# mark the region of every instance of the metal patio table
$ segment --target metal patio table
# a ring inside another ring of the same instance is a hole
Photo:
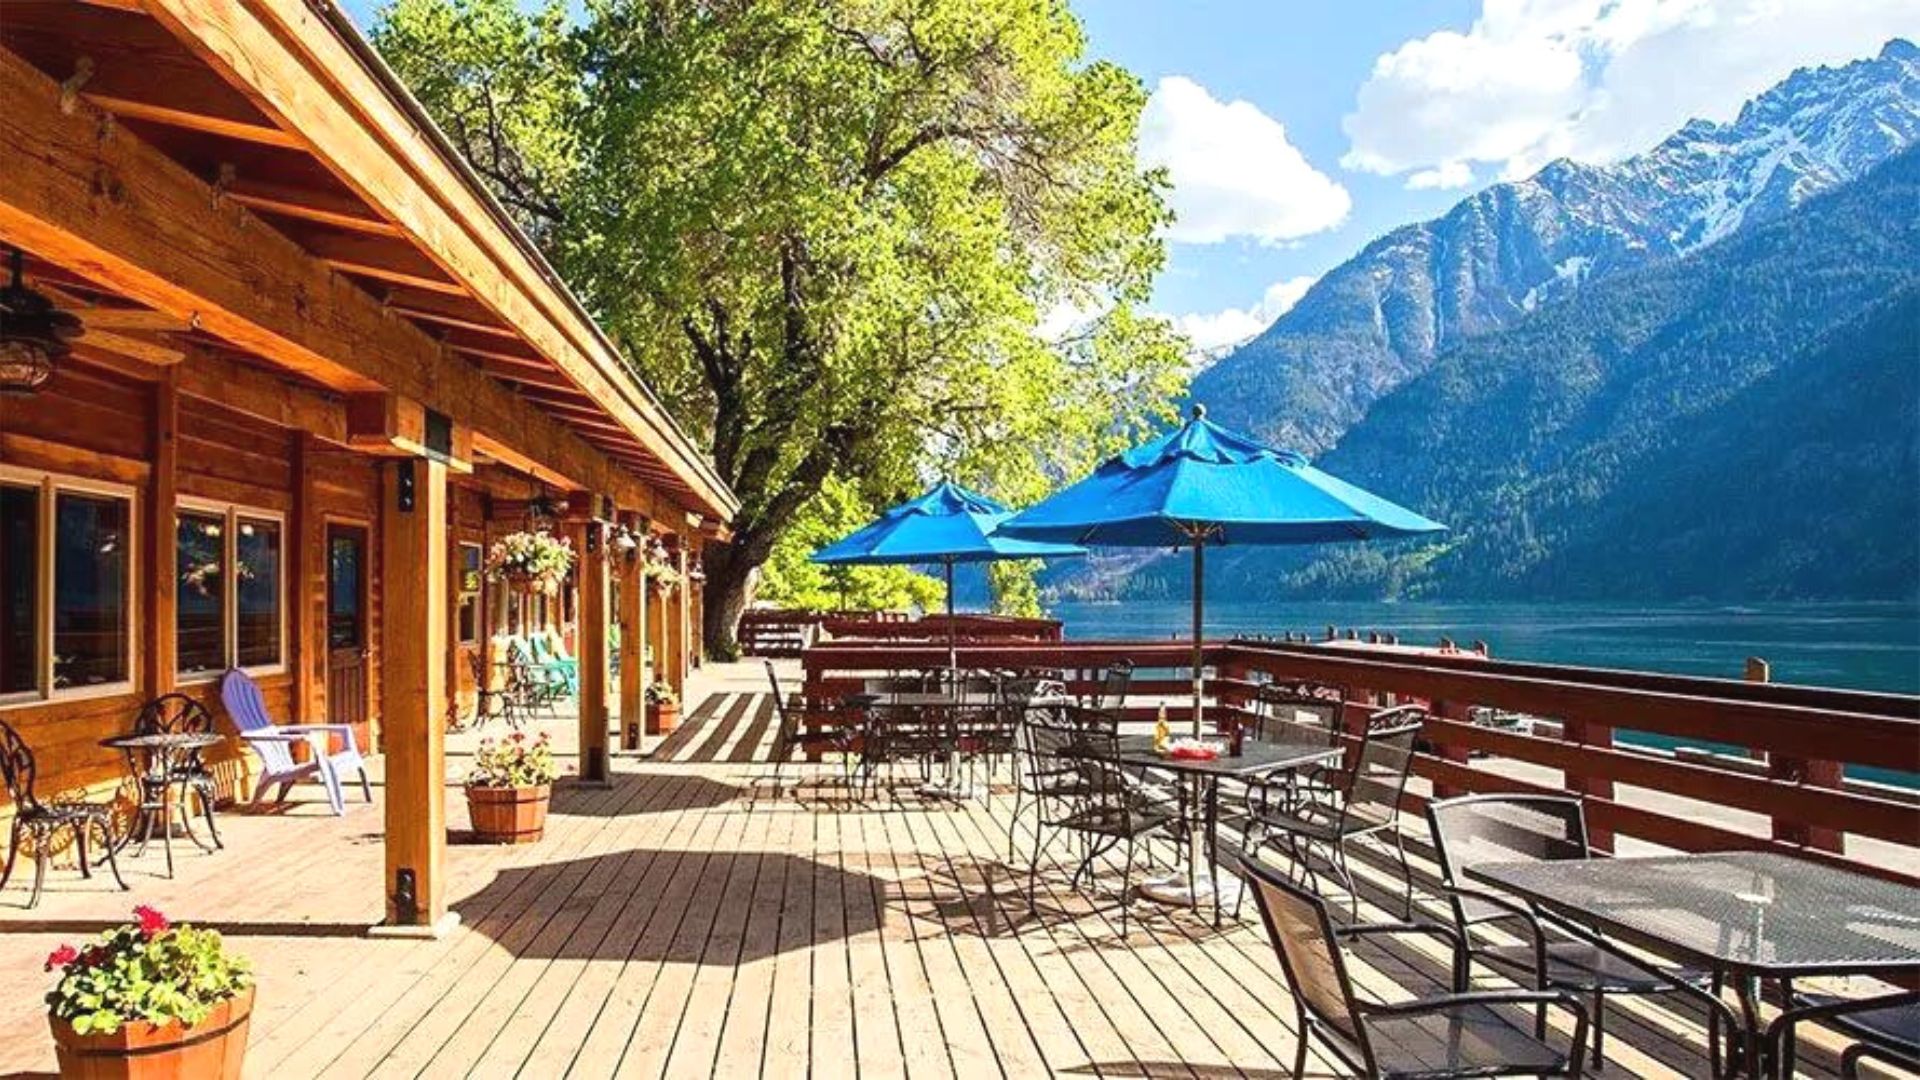
[[[1734,1041],[1728,1065],[1758,1077],[1768,1056],[1757,1006],[1761,980],[1813,976],[1868,975],[1895,976],[1920,973],[1920,889],[1828,865],[1769,852],[1726,852],[1540,862],[1486,864],[1466,870],[1469,876],[1532,902],[1567,931],[1593,941],[1603,931],[1681,962],[1694,963],[1714,971],[1715,986],[1732,985],[1741,1007],[1737,1013],[1718,997],[1683,984],[1675,985],[1711,1002],[1712,1015],[1725,1019]],[[1720,1073],[1717,1041],[1713,1042],[1714,1072]]]
[[[959,722],[966,715],[996,708],[999,702],[992,695],[927,692],[903,692],[892,694],[861,693],[862,705],[878,723],[887,724],[890,715],[904,713],[917,715],[923,719],[934,714],[942,715],[940,747],[944,752],[944,777],[921,785],[920,794],[930,798],[963,801],[977,794],[960,778],[961,754]]]
[[[138,819],[118,846],[124,847],[131,843],[136,831],[142,835],[140,856],[144,854],[156,822],[160,825],[168,877],[172,879],[174,871],[172,840],[174,822],[178,819],[189,839],[206,852],[215,851],[194,831],[190,806],[176,818],[173,807],[185,797],[185,786],[172,780],[177,769],[199,751],[219,745],[226,741],[224,736],[210,732],[163,732],[143,735],[123,735],[100,740],[99,746],[124,752],[129,769],[142,793],[137,809]],[[150,784],[160,792],[159,802],[154,802],[148,793]]]
[[[1187,783],[1187,796],[1182,800],[1190,822],[1201,827],[1192,833],[1186,882],[1142,885],[1142,894],[1152,899],[1198,907],[1203,889],[1212,896],[1214,927],[1222,923],[1222,890],[1218,860],[1219,780],[1224,779],[1252,780],[1269,774],[1341,760],[1344,750],[1328,744],[1324,733],[1304,729],[1297,734],[1287,730],[1265,740],[1245,739],[1240,756],[1221,755],[1211,759],[1182,759],[1155,753],[1150,736],[1124,736],[1119,739],[1121,765],[1159,770],[1174,774]],[[1210,883],[1202,883],[1198,876],[1203,832]],[[1192,822],[1194,809],[1199,811],[1199,822]]]

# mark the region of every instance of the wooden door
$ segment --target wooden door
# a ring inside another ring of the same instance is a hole
[[[327,641],[328,661],[326,721],[353,725],[356,743],[363,752],[372,750],[369,740],[368,661],[368,534],[363,527],[335,524],[328,526]]]

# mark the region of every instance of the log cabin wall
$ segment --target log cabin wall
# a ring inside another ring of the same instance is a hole
[[[327,525],[359,525],[375,537],[379,511],[377,459],[194,397],[179,395],[175,409],[175,498],[184,513],[262,519],[280,525],[280,662],[254,670],[270,713],[280,718],[319,721],[327,718]],[[159,408],[168,378],[141,379],[75,359],[63,365],[49,385],[32,398],[0,398],[0,467],[14,476],[49,474],[55,482],[126,488],[132,497],[133,544],[143,552],[157,540],[164,548],[159,565],[172,566],[177,543],[173,524],[154,521],[152,487]],[[98,741],[130,730],[142,703],[163,692],[178,691],[207,704],[220,731],[234,733],[218,696],[218,670],[155,671],[146,653],[179,654],[170,612],[158,612],[154,563],[144,555],[130,561],[132,603],[131,686],[123,691],[78,696],[59,690],[48,700],[0,702],[0,719],[17,729],[36,753],[41,796],[62,793],[99,798],[125,782],[125,762]],[[380,588],[379,546],[369,541],[366,550],[368,746],[378,746]],[[208,753],[226,798],[250,798],[253,760],[235,740]]]

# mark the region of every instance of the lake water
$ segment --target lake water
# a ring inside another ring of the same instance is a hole
[[[1436,644],[1443,635],[1463,646],[1485,640],[1496,658],[1741,679],[1748,656],[1769,661],[1772,681],[1910,694],[1920,693],[1920,606],[1896,604],[1794,604],[1641,606],[1586,604],[1312,602],[1284,604],[1210,601],[1205,620],[1208,636],[1301,631],[1323,636],[1327,626],[1397,634],[1402,644]],[[1058,603],[1049,608],[1069,639],[1189,637],[1192,611],[1185,602],[1127,603],[1119,604]],[[1920,774],[1854,767],[1848,775],[1906,787],[1920,787]],[[1620,741],[1671,749],[1675,740],[1647,733],[1619,730]]]
[[[1329,626],[1396,633],[1404,644],[1434,644],[1445,635],[1463,646],[1484,639],[1496,658],[1741,678],[1746,657],[1757,656],[1770,662],[1773,681],[1905,693],[1920,693],[1920,606],[1900,604],[1760,604],[1740,606],[1378,602],[1251,603],[1222,600],[1208,603],[1207,634],[1306,632],[1319,636]],[[1120,604],[1057,603],[1049,608],[1070,638],[1187,637],[1191,616],[1187,603],[1126,603]]]

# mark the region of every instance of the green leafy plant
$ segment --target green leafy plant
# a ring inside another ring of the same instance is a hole
[[[543,732],[530,742],[523,733],[516,732],[504,740],[483,739],[476,749],[474,761],[465,781],[468,787],[532,787],[551,783],[557,778],[557,768],[553,754],[550,736]]]
[[[65,943],[47,957],[46,971],[60,971],[59,981],[46,997],[53,1017],[69,1021],[78,1034],[110,1034],[136,1018],[158,1026],[177,1021],[189,1027],[204,1020],[219,1003],[232,998],[254,984],[247,960],[227,953],[219,932],[173,924],[158,910],[143,904],[134,909],[135,922],[108,930],[84,949]]]
[[[671,684],[663,680],[657,680],[645,689],[645,700],[648,705],[656,706],[667,705],[677,705],[679,701],[678,696]]]

